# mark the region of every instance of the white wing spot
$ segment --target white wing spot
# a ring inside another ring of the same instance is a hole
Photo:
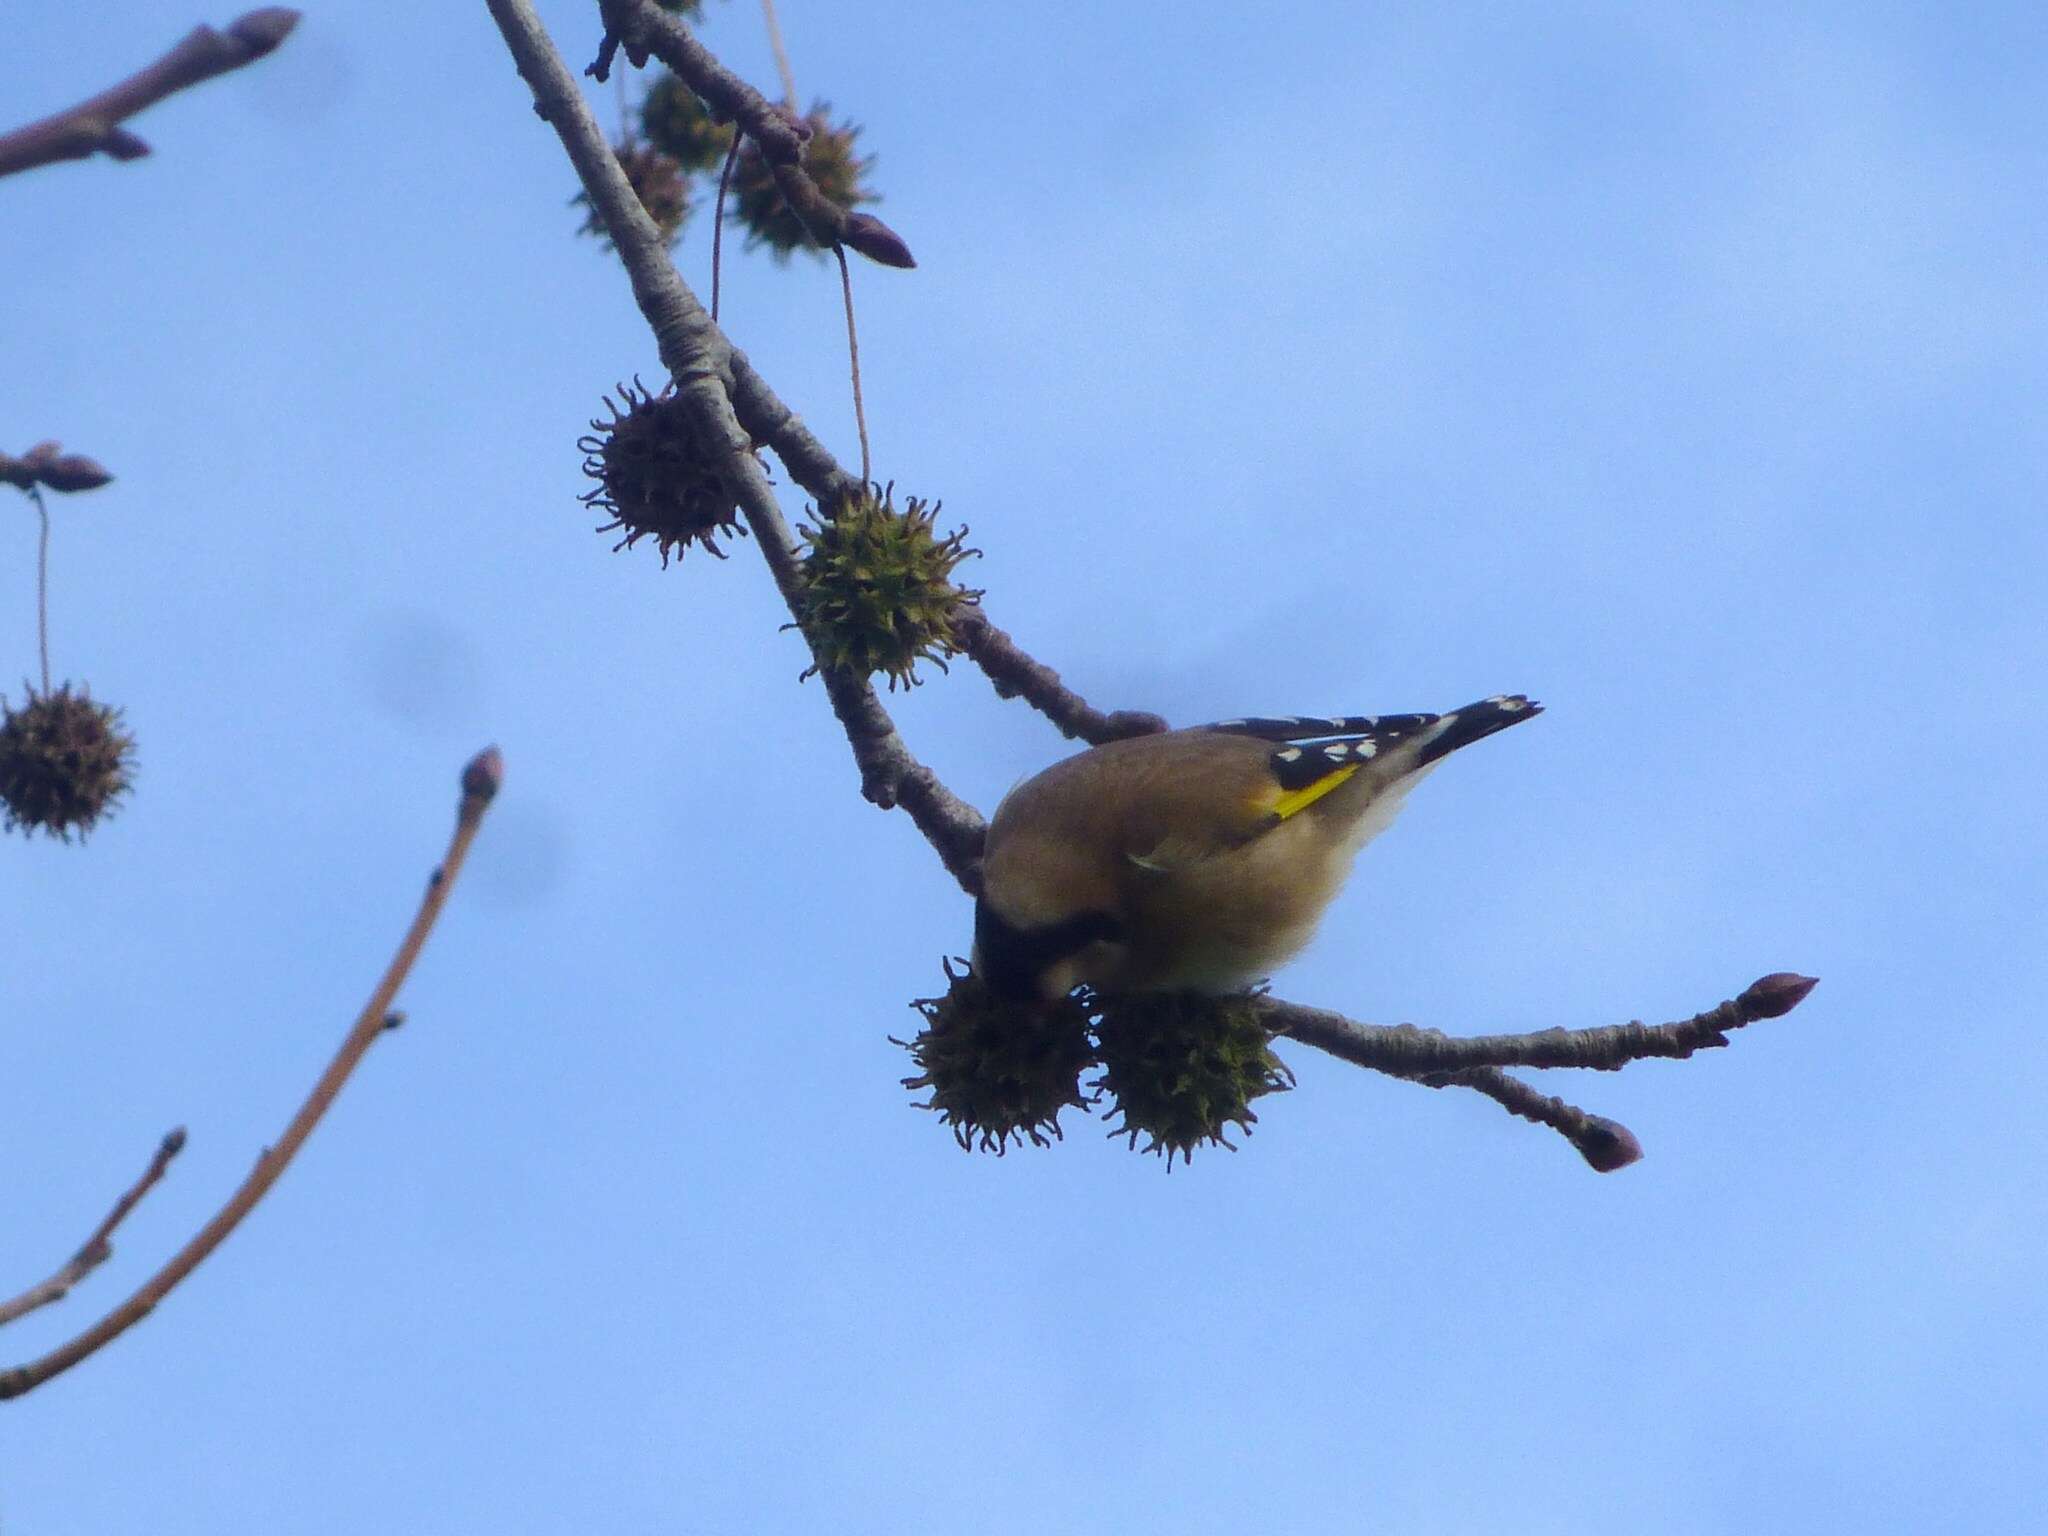
[[[1289,747],[1275,754],[1279,761],[1291,763],[1299,759],[1302,754],[1301,749],[1297,747]]]
[[[1358,744],[1356,748],[1357,755],[1363,758],[1371,758],[1377,754],[1378,743],[1368,740]]]
[[[1219,722],[1217,729],[1225,729],[1240,728],[1249,723],[1243,717]]]
[[[1342,762],[1349,754],[1350,748],[1345,743],[1333,743],[1322,748],[1323,755],[1334,762]]]

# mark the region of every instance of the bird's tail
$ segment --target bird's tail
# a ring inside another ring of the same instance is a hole
[[[1542,705],[1520,694],[1494,696],[1443,714],[1435,723],[1416,732],[1413,742],[1415,769],[1425,768],[1461,748],[1515,724],[1532,718],[1542,711]]]

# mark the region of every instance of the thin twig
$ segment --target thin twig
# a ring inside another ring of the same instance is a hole
[[[227,1202],[166,1264],[131,1296],[89,1328],[41,1358],[0,1373],[0,1400],[20,1396],[89,1357],[142,1319],[229,1236],[277,1180],[324,1115],[370,1047],[388,1028],[392,1000],[407,976],[437,918],[502,779],[502,760],[495,746],[479,753],[464,769],[454,832],[441,862],[432,872],[416,915],[384,973],[337,1052],[275,1144],[262,1152],[248,1176]]]
[[[183,1127],[177,1127],[162,1138],[145,1170],[121,1196],[73,1256],[50,1277],[11,1299],[0,1302],[0,1327],[61,1298],[112,1255],[111,1235],[165,1173],[172,1159],[182,1150],[187,1137]]]
[[[724,120],[753,140],[772,172],[785,202],[819,248],[847,245],[883,265],[912,269],[916,264],[906,242],[875,216],[843,209],[822,192],[800,162],[804,140],[793,99],[787,108],[772,102],[727,69],[694,36],[682,22],[647,0],[598,0],[605,31],[597,58],[585,72],[604,81],[621,46],[631,64],[642,68],[650,57],[660,59]]]
[[[1641,1143],[1625,1125],[1547,1095],[1500,1069],[1506,1066],[1616,1070],[1633,1061],[1654,1058],[1682,1059],[1699,1050],[1727,1045],[1729,1031],[1790,1012],[1813,990],[1816,979],[1777,972],[1754,983],[1737,998],[1682,1021],[1656,1026],[1639,1023],[1574,1031],[1555,1029],[1517,1035],[1455,1037],[1410,1025],[1378,1026],[1362,1024],[1332,1012],[1277,1000],[1265,1001],[1267,1022],[1271,1028],[1350,1062],[1435,1088],[1462,1087],[1484,1094],[1517,1116],[1558,1130],[1596,1171],[1613,1172],[1641,1159]]]
[[[791,445],[805,469],[792,471],[809,490],[822,483],[850,493],[859,488],[748,368],[676,271],[668,251],[617,165],[577,85],[536,16],[531,0],[486,0],[543,118],[557,132],[631,279],[636,301],[653,330],[657,349],[702,440],[718,453],[741,512],[793,619],[802,614],[803,591],[792,531],[752,450],[756,440]],[[971,890],[984,824],[978,812],[950,792],[908,749],[868,682],[820,664],[821,676],[861,773],[864,796],[879,807],[903,807],[962,885]],[[743,425],[734,411],[737,399],[746,398],[764,426]],[[607,23],[623,8],[607,0]],[[622,31],[631,57],[632,36]]]
[[[1023,651],[1005,631],[993,624],[978,605],[965,610],[955,621],[955,636],[961,646],[991,680],[999,697],[1021,697],[1056,725],[1065,736],[1095,744],[1168,730],[1165,719],[1149,712],[1131,711],[1100,712],[1063,685],[1058,674]]]
[[[798,97],[796,84],[773,0],[762,0],[762,7],[769,41],[782,82],[785,104],[793,111],[797,109]]]
[[[124,120],[178,91],[246,65],[271,53],[295,27],[301,13],[276,6],[248,12],[220,31],[199,25],[161,58],[111,88],[67,110],[0,136],[0,177],[46,164],[104,153],[117,160],[130,160],[150,154],[150,145],[121,126]]]
[[[37,576],[39,654],[43,695],[47,696],[51,689],[48,640],[47,599],[48,593],[48,553],[50,533],[50,519],[39,486],[31,485],[26,490],[37,509],[40,521]]]
[[[1427,1074],[1408,1079],[1432,1088],[1465,1087],[1492,1099],[1512,1114],[1558,1131],[1597,1172],[1613,1172],[1642,1159],[1641,1143],[1627,1127],[1612,1119],[1592,1114],[1557,1097],[1543,1095],[1531,1085],[1496,1068],[1482,1067],[1463,1072]]]
[[[1728,1045],[1728,1033],[1758,1020],[1779,1017],[1798,1005],[1818,982],[1792,973],[1775,973],[1758,980],[1736,998],[1685,1020],[1654,1026],[1639,1023],[1575,1030],[1556,1028],[1523,1034],[1455,1037],[1410,1025],[1378,1026],[1359,1023],[1334,1012],[1268,999],[1262,1005],[1267,1027],[1364,1067],[1406,1077],[1462,1072],[1481,1067],[1584,1068],[1609,1071],[1649,1058],[1683,1059],[1700,1050]]]
[[[869,439],[864,410],[857,335],[849,265],[843,247],[834,247],[840,271],[849,353],[852,395],[861,452],[861,478],[864,486],[873,483]]]

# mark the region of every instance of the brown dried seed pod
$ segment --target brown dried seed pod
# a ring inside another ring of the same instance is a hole
[[[74,831],[84,837],[132,786],[134,738],[121,728],[122,711],[92,700],[82,684],[75,692],[68,681],[47,695],[28,687],[26,701],[18,710],[0,700],[0,807],[4,807],[6,829],[33,835],[38,829],[67,842]]]

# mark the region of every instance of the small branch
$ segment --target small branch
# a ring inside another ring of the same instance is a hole
[[[41,1358],[0,1373],[0,1399],[16,1398],[76,1365],[139,1322],[227,1238],[272,1187],[325,1114],[369,1048],[389,1027],[392,1000],[405,980],[437,918],[502,778],[502,760],[495,746],[480,753],[464,768],[455,829],[443,860],[433,871],[414,919],[379,982],[337,1052],[277,1141],[261,1153],[247,1178],[215,1216],[132,1295],[91,1327]]]
[[[1759,1020],[1784,1016],[1809,994],[1818,981],[1791,973],[1775,973],[1758,980],[1735,999],[1683,1021],[1652,1027],[1637,1022],[1615,1027],[1459,1038],[1409,1025],[1372,1027],[1328,1011],[1276,1000],[1265,1002],[1266,1019],[1274,1030],[1352,1062],[1433,1088],[1464,1087],[1485,1095],[1519,1117],[1551,1127],[1565,1137],[1597,1172],[1612,1172],[1641,1159],[1641,1144],[1626,1126],[1542,1093],[1500,1069],[1506,1066],[1617,1069],[1633,1061],[1652,1058],[1684,1059],[1696,1051],[1728,1045],[1727,1033]]]
[[[1021,697],[1055,724],[1065,736],[1096,744],[1168,730],[1168,723],[1159,715],[1137,711],[1099,712],[1062,684],[1058,674],[1017,647],[1013,639],[977,607],[966,610],[955,623],[955,634],[962,647],[991,680],[1000,698]]]
[[[785,201],[818,246],[828,249],[848,245],[882,264],[908,269],[916,263],[903,239],[872,215],[851,213],[824,195],[800,163],[804,135],[794,99],[785,107],[772,102],[727,69],[691,33],[681,21],[646,0],[598,0],[605,31],[596,61],[585,71],[601,81],[607,77],[616,50],[621,46],[634,67],[644,67],[650,56],[660,59],[724,120],[730,120],[756,144],[769,165]]]
[[[1639,1141],[1626,1126],[1605,1117],[1593,1115],[1557,1097],[1543,1095],[1531,1085],[1495,1068],[1476,1068],[1465,1072],[1426,1074],[1409,1079],[1431,1088],[1462,1087],[1477,1091],[1519,1117],[1552,1128],[1565,1137],[1596,1172],[1614,1172],[1637,1161],[1644,1155]]]
[[[824,503],[860,489],[735,351],[676,271],[668,251],[617,165],[579,88],[539,22],[530,0],[486,0],[542,116],[557,132],[631,279],[635,298],[653,331],[659,354],[703,441],[716,445],[741,512],[793,620],[802,617],[802,589],[793,533],[752,450],[757,440],[775,448],[800,482]],[[861,772],[864,796],[880,808],[903,807],[962,885],[971,890],[983,828],[979,813],[951,793],[908,749],[869,683],[821,664],[819,672]],[[750,416],[746,425],[736,413],[742,401]],[[607,23],[621,7],[607,0]]]
[[[115,86],[63,112],[0,136],[0,177],[51,163],[104,153],[117,160],[131,160],[151,153],[147,143],[121,126],[122,122],[174,93],[246,65],[273,52],[298,23],[299,11],[273,6],[252,11],[231,22],[223,33],[201,24],[162,57]]]
[[[1632,1062],[1652,1058],[1683,1059],[1700,1050],[1726,1046],[1728,1033],[1754,1022],[1785,1015],[1810,993],[1817,980],[1789,973],[1774,973],[1755,982],[1737,998],[1685,1020],[1652,1027],[1639,1022],[1573,1031],[1557,1028],[1525,1034],[1455,1037],[1410,1025],[1378,1026],[1359,1023],[1336,1013],[1271,999],[1263,1007],[1270,1028],[1361,1066],[1412,1079],[1485,1067],[1583,1068],[1613,1071]]]
[[[0,451],[0,481],[28,492],[40,485],[62,495],[99,488],[111,482],[113,476],[96,461],[87,456],[63,453],[57,440],[48,440],[37,444],[19,458]]]
[[[39,1308],[62,1299],[70,1290],[112,1255],[112,1233],[164,1175],[172,1159],[182,1150],[187,1137],[182,1126],[164,1135],[143,1173],[120,1197],[81,1247],[54,1275],[10,1300],[0,1301],[0,1327]]]

